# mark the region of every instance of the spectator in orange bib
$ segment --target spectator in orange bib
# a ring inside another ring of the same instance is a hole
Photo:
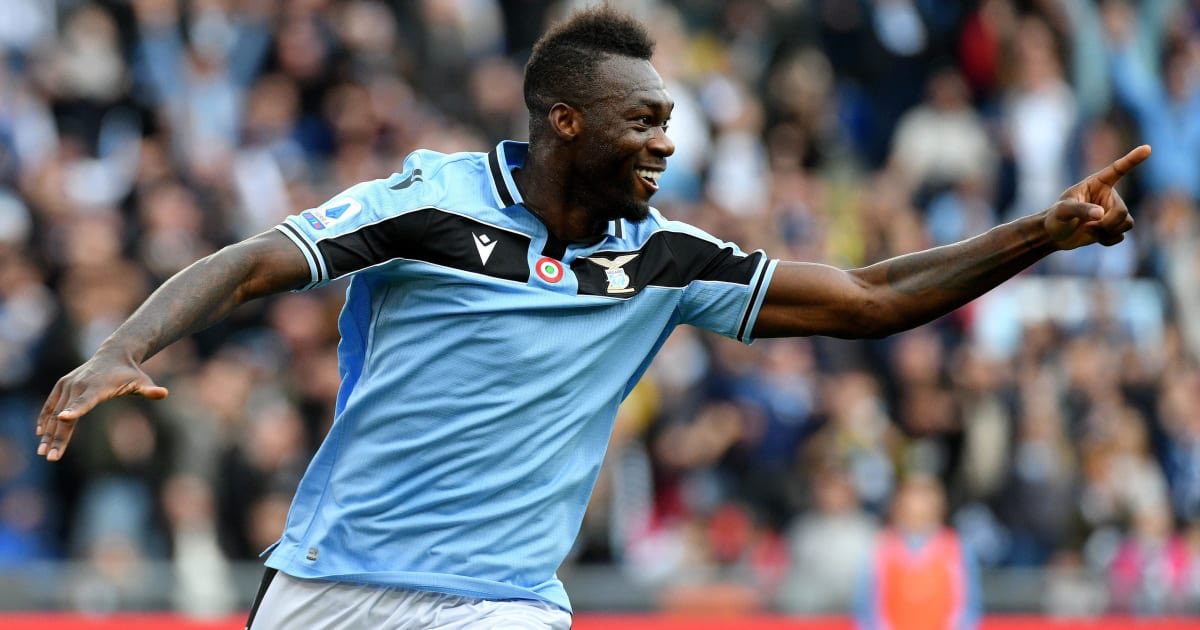
[[[870,630],[970,630],[978,627],[980,612],[979,588],[975,564],[954,531],[942,523],[946,512],[944,492],[937,478],[926,475],[909,476],[899,489],[893,503],[891,525],[880,534],[864,575],[856,603],[856,621],[859,628]]]

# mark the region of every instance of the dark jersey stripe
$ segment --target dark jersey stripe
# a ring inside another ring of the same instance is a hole
[[[309,242],[295,227],[285,221],[280,224],[282,228],[288,230],[302,246],[307,253],[311,257],[316,270],[316,275],[315,282],[319,282],[323,280],[321,272],[320,256]]]
[[[689,234],[663,230],[655,233],[637,250],[617,251],[600,251],[590,256],[573,261],[570,265],[578,280],[578,292],[582,295],[599,295],[622,298],[631,298],[647,286],[682,288],[695,280],[716,281],[749,285],[762,257],[758,252],[748,255],[737,255],[732,247],[725,247],[706,239]],[[617,268],[615,264],[622,258],[633,254],[637,255]]]
[[[278,572],[275,568],[266,568],[262,577],[259,588],[252,604],[244,630],[251,630],[253,623],[266,592]]]
[[[750,297],[748,306],[740,324],[736,337],[739,341],[746,341],[745,337],[750,318],[767,274],[765,266],[758,278]]]
[[[497,151],[494,150],[488,153],[488,161],[493,181],[502,201],[506,207],[514,205],[515,201],[508,188],[502,172],[499,157]]]
[[[421,169],[418,168],[413,170],[405,179],[400,182],[389,187],[389,189],[396,191],[402,190],[407,188],[415,182],[423,181],[423,175]]]
[[[424,208],[402,214],[337,237],[322,240],[317,244],[333,278],[398,258],[423,261],[460,270],[526,283],[529,277],[527,254],[531,241],[530,237],[505,230],[483,222],[435,208]],[[486,265],[482,259],[487,253]]]
[[[547,237],[541,253],[544,256],[550,257],[559,260],[565,259],[568,243],[557,238],[551,233],[547,232]]]

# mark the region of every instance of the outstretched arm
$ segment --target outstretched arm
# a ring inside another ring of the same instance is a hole
[[[210,326],[223,318],[238,305],[254,298],[303,286],[310,278],[309,268],[301,252],[282,233],[272,230],[221,250],[194,263],[171,278],[154,292],[101,346],[89,360],[59,380],[48,397],[38,417],[36,431],[41,438],[37,453],[54,462],[62,457],[78,420],[102,401],[121,396],[138,395],[153,399],[166,398],[167,390],[156,385],[140,368],[140,364],[182,337]]]
[[[1044,211],[992,229],[983,234],[958,243],[892,258],[864,268],[846,271],[823,265],[802,263],[779,263],[754,328],[755,337],[824,335],[847,338],[883,336],[923,324],[966,304],[1050,253],[1096,243],[1108,246],[1120,242],[1134,221],[1114,187],[1121,178],[1150,155],[1150,146],[1143,145],[1067,190],[1054,205]]]

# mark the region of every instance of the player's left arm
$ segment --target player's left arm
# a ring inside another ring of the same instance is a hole
[[[1144,144],[1066,190],[1056,203],[1044,211],[996,227],[983,234],[961,242],[901,256],[863,268],[845,271],[821,264],[781,262],[777,265],[754,328],[754,337],[821,335],[848,338],[881,337],[929,322],[973,300],[1050,253],[1096,243],[1108,246],[1120,242],[1135,223],[1114,187],[1121,178],[1150,155],[1150,147]]]

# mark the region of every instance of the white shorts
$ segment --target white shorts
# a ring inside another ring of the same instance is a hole
[[[570,613],[544,602],[532,600],[514,600],[494,601],[438,593],[351,583],[294,578],[279,571],[264,578],[265,593],[261,591],[246,627],[250,630],[278,630],[373,629],[404,630],[461,629],[568,630],[573,622]]]

